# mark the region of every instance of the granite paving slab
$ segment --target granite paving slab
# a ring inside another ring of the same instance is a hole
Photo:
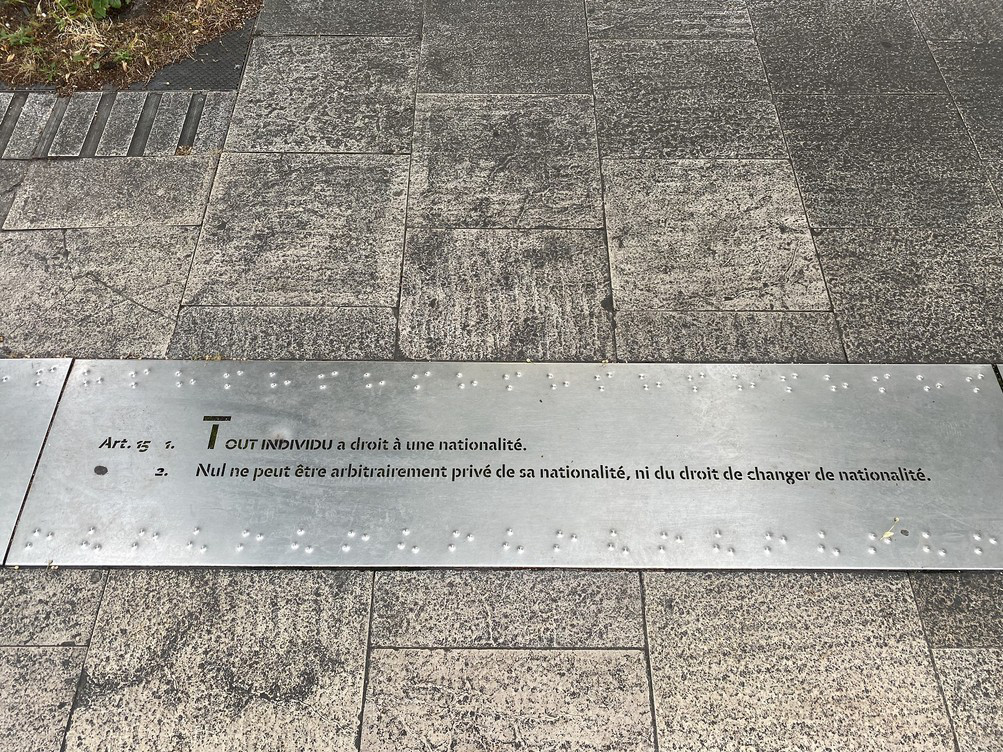
[[[589,53],[584,4],[579,0],[429,0],[426,5],[418,90],[425,92],[480,93],[570,93],[591,94]]]
[[[257,20],[256,32],[265,35],[320,35],[398,37],[416,37],[420,34],[422,23],[422,0],[265,0]]]
[[[654,699],[660,748],[673,750],[752,749],[762,752],[805,752],[823,749],[852,749],[858,752],[954,752],[952,733],[905,574],[672,572],[644,574]]]
[[[619,311],[616,316],[617,355],[620,360],[628,362],[789,362],[810,363],[843,362],[845,358],[835,317],[831,312],[813,312]]]
[[[0,161],[0,221],[5,219],[13,202],[16,192],[22,181],[27,167],[27,163],[14,161]]]
[[[3,153],[3,159],[26,159],[39,155],[39,149],[41,136],[56,103],[56,95],[49,93],[30,93],[24,102],[9,140]]]
[[[136,92],[120,91],[115,93],[113,104],[96,149],[95,156],[127,156],[141,115],[147,99],[145,92]]]
[[[410,750],[485,750],[518,749],[541,750],[572,749],[582,752],[598,750],[623,752],[654,749],[644,659],[642,651],[374,650],[371,655],[361,748],[370,752]]]
[[[1003,235],[1000,231],[903,229],[899,230],[860,229],[818,232],[815,238],[850,362],[994,362],[1003,357]]]
[[[669,157],[674,158],[787,158],[771,94],[755,42],[745,41],[597,40],[591,44],[600,148],[604,157],[639,158]]]
[[[996,0],[910,0],[911,7],[921,30],[927,39],[936,40],[961,40],[981,42],[1003,40],[1003,6]]]
[[[603,165],[612,281],[617,309],[718,310],[824,310],[830,306],[795,181],[788,161],[749,160],[737,161],[688,160],[606,160]]]
[[[993,572],[915,572],[910,575],[927,640],[933,648],[1003,648],[1003,573]],[[980,540],[973,541],[976,545],[999,546],[997,537],[979,533]]]
[[[236,92],[212,91],[207,93],[192,146],[192,153],[217,153],[222,150],[236,100]]]
[[[420,359],[497,360],[600,360],[612,357],[612,332],[610,306],[610,288],[606,250],[600,231],[536,230],[408,230],[400,305],[400,349],[406,357]]]
[[[69,98],[53,140],[48,150],[48,157],[74,157],[79,156],[89,130],[94,119],[101,96],[100,92],[78,92]]]
[[[14,353],[39,357],[163,357],[169,342],[197,235],[197,228],[151,227],[147,229],[105,229],[7,232],[0,234],[0,281],[6,291],[6,304],[0,308],[0,327],[5,347]]]
[[[168,358],[199,359],[216,356],[226,359],[274,360],[300,359],[315,360],[391,360],[394,355],[396,319],[391,308],[367,307],[187,306],[182,308],[168,351]]]
[[[90,750],[142,752],[156,750],[315,750],[354,750],[362,692],[371,574],[349,571],[197,570],[143,570],[111,571],[65,743],[67,752]]]
[[[289,306],[396,305],[404,234],[408,160],[405,156],[281,154],[223,154],[185,295],[185,304]]]
[[[0,646],[55,646],[84,645],[88,643],[104,585],[104,572],[100,570],[76,569],[20,569],[2,568],[0,575]]]
[[[418,95],[410,185],[409,226],[456,227],[540,227],[597,228],[602,226],[601,192],[594,116],[591,97],[579,96],[478,95],[474,96]]]
[[[409,153],[414,113],[414,99],[418,49],[417,39],[350,37],[258,37],[252,44],[226,143],[229,151]]]
[[[174,155],[178,147],[182,131],[188,112],[192,97],[191,92],[183,91],[168,91],[155,96],[160,96],[155,116],[144,151],[144,155]]]
[[[372,638],[373,646],[447,648],[477,647],[512,648],[640,648],[644,646],[639,574],[626,571],[550,570],[441,570],[433,571],[389,571],[376,573],[373,613]]]
[[[811,227],[900,226],[1003,226],[1003,210],[988,181],[985,170],[958,113],[946,95],[839,96],[784,96],[778,97],[778,107]]]
[[[994,43],[938,42],[931,44],[931,49],[978,150],[984,159],[1003,160],[1003,40]]]
[[[753,32],[745,0],[585,0],[590,38],[603,39],[637,39],[652,38],[685,40],[694,39],[753,39]]]
[[[1003,657],[1003,650],[935,650],[934,654],[938,672],[958,743],[958,752],[993,752],[998,749],[1000,740],[1003,736]]]
[[[1,647],[0,652],[0,747],[6,752],[61,752],[65,728],[85,651],[81,648]]]

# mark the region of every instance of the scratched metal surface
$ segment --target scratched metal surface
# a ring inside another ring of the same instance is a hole
[[[82,565],[699,567],[704,568],[1000,568],[1003,530],[1003,396],[991,366],[474,364],[77,361],[67,385],[11,548],[8,563]],[[445,469],[446,477],[392,478],[330,477],[338,469],[387,467]],[[446,450],[439,441],[501,439],[522,442],[501,451]],[[902,480],[838,480],[838,473],[863,470],[903,473]],[[541,478],[541,470],[588,469],[612,478]],[[805,472],[792,482],[748,478],[755,470]],[[717,468],[717,479],[681,479],[684,468]],[[369,452],[350,448],[358,437],[389,444]],[[407,441],[432,441],[429,449],[406,449]],[[299,466],[328,477],[295,477]],[[659,467],[677,474],[673,480],[657,478]],[[744,477],[725,479],[728,466]]]

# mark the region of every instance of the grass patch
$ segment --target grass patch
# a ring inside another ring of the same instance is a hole
[[[0,0],[0,80],[11,86],[50,85],[65,91],[81,88],[120,87],[136,81],[146,80],[164,66],[190,57],[196,48],[241,25],[260,10],[261,0]]]

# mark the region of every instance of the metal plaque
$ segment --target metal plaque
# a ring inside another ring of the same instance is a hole
[[[9,563],[87,565],[702,567],[706,568],[1000,568],[1003,557],[1003,395],[991,366],[588,365],[568,364],[77,361],[67,386],[11,548]]]
[[[70,368],[71,360],[28,360],[0,359],[0,532],[4,549],[10,539],[64,383]]]

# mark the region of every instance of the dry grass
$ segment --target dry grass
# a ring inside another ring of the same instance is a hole
[[[12,86],[53,85],[65,91],[81,88],[100,88],[107,85],[120,86],[146,79],[163,66],[190,57],[197,47],[243,24],[245,20],[258,12],[262,0],[147,0],[137,7],[108,11],[107,17],[100,18],[103,0],[0,0],[0,79]]]

